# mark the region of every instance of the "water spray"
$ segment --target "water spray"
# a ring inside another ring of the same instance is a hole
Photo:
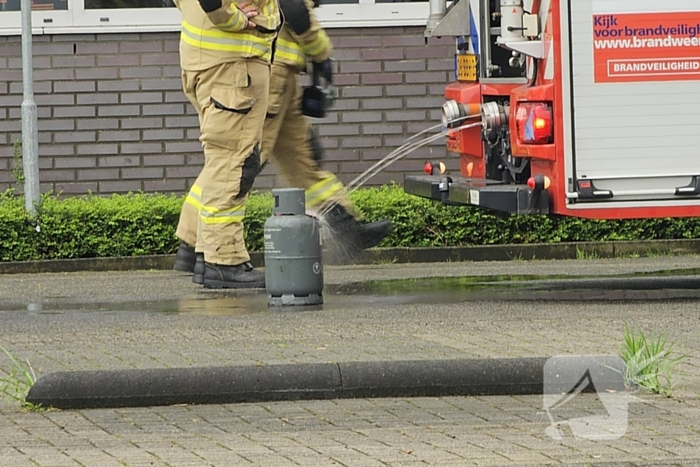
[[[451,124],[455,122],[462,122],[466,120],[477,118],[481,118],[481,114],[472,114],[468,115],[463,115],[447,121],[453,128],[445,128],[445,122],[428,128],[410,137],[398,148],[373,165],[360,175],[343,187],[344,194],[350,195],[378,173],[397,161],[403,158],[412,152],[433,142],[447,135],[466,129],[484,125],[481,121],[462,125],[455,127]],[[442,127],[442,131],[436,134],[431,135],[421,140],[412,142],[417,138],[432,130],[436,129]],[[317,215],[322,218],[332,207],[328,205],[321,208]]]

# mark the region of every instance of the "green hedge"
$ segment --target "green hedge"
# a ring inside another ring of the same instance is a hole
[[[179,196],[140,194],[116,195],[109,197],[90,196],[61,199],[45,196],[39,218],[39,230],[25,212],[22,200],[7,194],[0,194],[0,261],[10,261],[170,254],[176,251],[178,241],[174,235],[183,199]],[[514,216],[502,219],[492,213],[470,207],[446,207],[439,203],[405,194],[399,186],[359,189],[351,195],[352,200],[369,221],[387,217],[395,223],[395,230],[380,246],[416,247],[591,241],[669,239],[697,238],[700,234],[700,218],[614,221],[600,221],[550,216]],[[251,197],[246,209],[246,236],[249,251],[263,251],[263,227],[272,210],[272,195],[255,193]]]

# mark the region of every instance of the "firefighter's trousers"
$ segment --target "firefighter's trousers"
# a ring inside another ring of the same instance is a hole
[[[221,64],[204,71],[183,71],[183,90],[198,113],[205,159],[204,166],[185,200],[176,234],[182,240],[195,246],[197,252],[203,252],[207,262],[224,265],[236,265],[250,260],[244,241],[244,228],[243,223],[246,201],[260,167],[260,145],[268,100],[270,67],[267,63],[255,59],[243,59],[235,62]]]
[[[267,115],[264,126],[261,158],[263,162],[272,162],[280,174],[290,186],[304,189],[306,193],[306,206],[311,210],[317,210],[326,204],[336,202],[342,205],[358,219],[360,214],[355,212],[343,188],[343,184],[332,173],[320,170],[318,162],[321,157],[320,141],[312,134],[310,125],[301,111],[301,100],[303,91],[300,85],[297,72],[282,64],[273,64],[271,68],[270,87]]]

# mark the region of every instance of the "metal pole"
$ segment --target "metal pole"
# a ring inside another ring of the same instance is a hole
[[[22,37],[23,88],[24,99],[21,106],[22,126],[22,152],[23,162],[25,207],[32,215],[36,213],[36,206],[39,202],[40,198],[38,151],[38,137],[37,108],[34,101],[33,80],[32,22],[31,13],[31,0],[21,0]]]
[[[438,22],[445,16],[446,12],[447,6],[446,7],[447,0],[429,0],[429,22],[434,22],[435,24],[433,26]]]

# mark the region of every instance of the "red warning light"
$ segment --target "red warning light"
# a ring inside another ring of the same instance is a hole
[[[537,175],[533,177],[530,177],[527,181],[527,186],[532,190],[543,190],[541,189],[547,190],[551,185],[551,180],[548,176]]]
[[[519,105],[516,111],[516,124],[520,141],[526,144],[546,144],[551,143],[553,135],[552,111],[548,103],[540,102],[526,102]]]

